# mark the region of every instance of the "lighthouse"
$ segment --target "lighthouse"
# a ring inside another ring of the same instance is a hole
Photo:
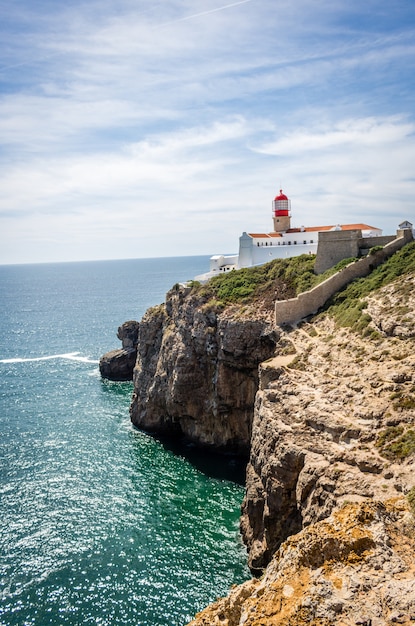
[[[272,206],[273,216],[274,232],[279,233],[283,233],[287,232],[290,228],[291,224],[291,212],[290,201],[287,196],[283,192],[281,188],[278,196],[277,195],[273,201]]]
[[[210,260],[210,271],[202,275],[196,277],[196,280],[205,281],[218,274],[238,269],[261,265],[275,259],[284,259],[302,255],[318,254],[322,257],[323,252],[327,253],[329,242],[337,256],[333,253],[329,260],[332,265],[343,258],[358,256],[356,249],[351,250],[350,242],[362,241],[367,238],[361,250],[368,249],[378,243],[384,245],[380,240],[376,241],[376,237],[382,236],[382,230],[363,223],[336,225],[291,227],[291,202],[281,189],[272,202],[273,228],[272,232],[243,232],[239,239],[239,253],[232,255],[213,255]],[[405,222],[399,228],[412,228],[412,224]]]

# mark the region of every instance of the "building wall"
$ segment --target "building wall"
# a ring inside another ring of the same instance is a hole
[[[239,249],[238,268],[249,267],[253,265],[252,258],[252,250],[253,248],[252,243],[252,239],[245,231],[239,239]]]
[[[227,255],[229,256],[221,255],[215,255],[210,258],[210,271],[219,273],[224,270],[225,266],[227,268],[231,267],[235,268],[237,264],[238,260],[238,255]]]
[[[315,254],[317,250],[317,244],[299,244],[289,246],[283,245],[258,246],[254,245],[252,248],[252,255],[253,265],[257,265],[280,258],[289,258],[305,254]]]
[[[297,297],[292,299],[281,301],[276,301],[275,306],[275,321],[277,325],[288,324],[294,323],[308,316],[317,312],[327,301],[334,294],[356,278],[366,276],[375,268],[413,239],[412,230],[399,230],[396,237],[381,250],[372,255],[367,256],[349,265],[312,289],[301,294]]]
[[[286,234],[282,237],[270,237],[254,238],[244,232],[240,239],[238,268],[249,267],[256,265],[260,265],[278,258],[289,258],[303,254],[316,254],[318,242],[316,233],[311,234],[298,232],[300,233]],[[310,244],[310,237],[314,241]],[[302,242],[307,241],[307,243]]]

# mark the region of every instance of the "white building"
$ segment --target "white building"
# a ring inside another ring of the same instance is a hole
[[[382,235],[382,230],[365,224],[354,224],[304,227],[291,228],[291,211],[290,200],[281,190],[273,201],[272,206],[273,223],[274,231],[267,233],[250,233],[244,232],[239,239],[239,254],[230,256],[216,255],[210,258],[210,271],[195,278],[199,280],[207,280],[212,277],[236,269],[260,265],[277,258],[285,258],[307,254],[317,254],[318,232],[349,230],[361,230],[363,237],[374,237]]]

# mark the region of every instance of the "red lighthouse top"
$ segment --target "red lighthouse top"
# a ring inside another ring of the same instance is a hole
[[[286,200],[288,200],[288,198],[283,192],[281,188],[280,190],[280,194],[275,197],[275,201]]]
[[[290,202],[287,196],[283,192],[280,188],[280,194],[276,196],[273,202],[273,208],[274,216],[277,217],[290,216]]]

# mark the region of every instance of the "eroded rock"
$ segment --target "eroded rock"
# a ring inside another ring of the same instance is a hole
[[[127,381],[133,379],[133,370],[135,365],[137,354],[137,346],[139,323],[135,321],[127,321],[118,328],[117,336],[122,342],[122,349],[113,350],[102,356],[99,363],[100,372],[102,377],[110,380],[119,381]]]
[[[283,543],[272,559],[262,579],[249,581],[233,589],[226,598],[221,599],[198,614],[188,626],[306,626],[355,625],[388,626],[393,623],[412,624],[415,613],[414,521],[404,500],[395,499],[384,503],[376,501],[357,504],[347,503],[329,517],[306,528]]]
[[[228,311],[219,311],[186,288],[176,287],[167,294],[166,303],[147,311],[140,323],[137,360],[134,372],[134,392],[131,407],[131,420],[138,428],[159,433],[180,435],[202,446],[211,447],[217,450],[245,455],[249,452],[254,401],[258,385],[258,364],[273,355],[277,336],[270,322],[265,319],[236,319]]]

